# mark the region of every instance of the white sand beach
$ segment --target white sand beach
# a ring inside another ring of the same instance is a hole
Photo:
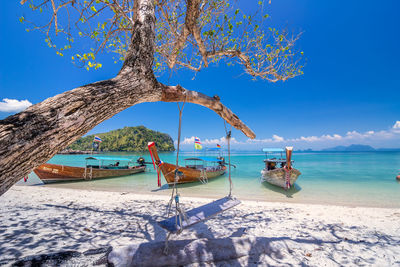
[[[95,261],[103,256],[110,247],[116,248],[136,244],[165,240],[166,232],[157,225],[157,221],[164,219],[165,208],[169,199],[167,196],[148,195],[128,193],[51,188],[39,186],[14,186],[0,198],[0,265],[11,265],[21,259],[25,260],[25,266],[30,266],[27,256],[41,256],[41,260],[54,253],[62,258],[56,263],[48,261],[48,265],[67,266],[92,266]],[[202,265],[221,266],[250,266],[263,265],[285,266],[289,265],[320,266],[363,266],[400,266],[400,210],[396,209],[334,206],[282,203],[243,201],[242,204],[212,219],[186,230],[178,236],[173,236],[171,240],[209,239],[230,237],[235,238],[257,237],[268,243],[269,249],[260,255],[243,256],[237,259],[221,262],[209,262]],[[181,197],[184,208],[188,209],[209,202],[209,199]]]

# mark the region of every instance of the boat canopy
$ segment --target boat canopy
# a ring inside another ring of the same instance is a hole
[[[281,148],[263,148],[263,149],[262,151],[266,153],[278,152],[282,152],[285,150]]]
[[[199,157],[195,158],[186,158],[185,160],[201,161],[212,162],[222,162],[222,160],[214,157]]]
[[[87,157],[86,160],[100,160],[117,161],[131,161],[133,160],[128,158],[112,157],[95,156],[90,156],[92,157]]]

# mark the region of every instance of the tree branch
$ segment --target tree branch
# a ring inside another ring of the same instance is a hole
[[[160,83],[160,86],[162,90],[162,94],[161,101],[166,102],[188,102],[204,106],[212,110],[222,117],[226,122],[230,124],[237,129],[241,131],[250,138],[254,139],[255,135],[253,131],[240,120],[237,115],[233,113],[230,109],[225,106],[220,102],[220,98],[218,96],[210,97],[199,92],[189,90],[185,89],[179,85],[175,86],[167,86]]]
[[[181,33],[179,36],[179,37],[174,46],[172,53],[169,57],[168,60],[168,64],[169,68],[173,68],[175,64],[180,51],[181,51],[184,46],[186,42],[187,37],[189,36],[189,32],[185,25],[184,25]]]
[[[182,31],[179,37],[175,43],[172,53],[168,59],[168,65],[171,69],[175,66],[179,53],[184,47],[189,34],[192,34],[198,45],[200,53],[202,56],[205,66],[208,67],[206,52],[206,48],[201,36],[201,31],[198,25],[198,19],[201,13],[200,6],[202,0],[187,0],[187,6],[186,11],[185,22],[182,28]]]
[[[229,50],[219,51],[211,51],[207,52],[207,57],[222,57],[220,56],[236,57],[240,60],[243,65],[248,73],[254,77],[262,77],[267,80],[271,82],[276,82],[280,80],[284,81],[291,77],[282,77],[273,66],[273,65],[268,66],[267,68],[260,72],[255,71],[252,66],[250,59],[246,54],[239,50],[235,50],[227,49]],[[268,76],[272,76],[273,78],[268,77]]]

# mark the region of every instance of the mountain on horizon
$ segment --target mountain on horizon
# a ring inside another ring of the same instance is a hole
[[[330,148],[323,149],[320,151],[333,151],[350,152],[357,152],[372,151],[376,151],[376,149],[368,145],[354,144],[347,146],[338,146]]]

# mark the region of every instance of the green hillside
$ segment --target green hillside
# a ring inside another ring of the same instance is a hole
[[[147,151],[147,143],[153,141],[157,144],[158,151],[173,151],[175,150],[172,138],[167,134],[154,131],[142,126],[138,126],[136,127],[126,127],[105,133],[95,134],[102,139],[102,143],[100,145],[100,151],[123,151],[136,152]],[[77,150],[92,150],[92,143],[95,135],[89,135],[81,138],[69,146],[68,149]]]

